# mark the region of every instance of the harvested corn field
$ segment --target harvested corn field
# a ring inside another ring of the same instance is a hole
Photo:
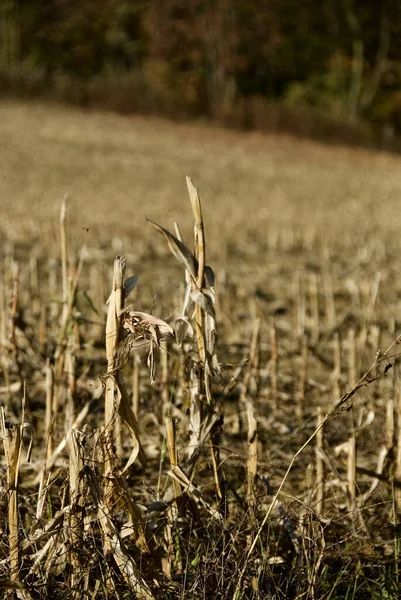
[[[196,125],[82,112],[42,104],[6,103],[0,104],[0,223],[1,235],[0,326],[1,372],[0,586],[8,596],[31,599],[135,598],[175,599],[398,598],[401,543],[401,396],[399,360],[401,326],[400,231],[401,158],[389,154],[329,146],[276,135],[237,133]]]

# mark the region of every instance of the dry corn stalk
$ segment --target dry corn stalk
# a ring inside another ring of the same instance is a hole
[[[19,379],[22,387],[23,383],[23,378],[21,372],[19,354],[19,350],[17,341],[16,330],[16,324],[18,312],[19,294],[19,269],[18,264],[14,262],[12,266],[13,286],[12,298],[11,305],[11,327],[10,340],[12,345],[13,357],[15,365],[17,369]]]
[[[81,410],[72,424],[71,429],[76,429],[80,427],[86,418],[91,409],[97,404],[97,400],[95,399],[86,403]],[[64,449],[67,444],[67,438],[68,437],[64,436],[47,461],[46,466],[49,472],[52,467],[53,467],[57,459],[60,454]],[[37,484],[40,480],[41,474],[35,479],[34,484]]]
[[[388,398],[386,404],[386,414],[385,437],[385,446],[389,452],[394,446],[395,436],[395,412],[394,393],[392,393]],[[393,376],[393,387],[392,392],[394,392],[396,376],[396,372],[394,369]]]
[[[204,399],[210,406],[215,407],[211,389],[211,379],[212,375],[220,376],[220,369],[216,354],[217,336],[215,309],[214,273],[210,267],[206,266],[205,239],[201,205],[198,193],[191,179],[187,176],[186,181],[195,221],[194,230],[194,253],[183,243],[181,233],[177,224],[175,224],[176,236],[157,224],[149,221],[155,230],[164,236],[171,252],[185,268],[185,277],[187,285],[182,313],[176,320],[177,340],[180,343],[193,332],[191,321],[194,317],[198,356],[198,360],[191,360],[190,370],[190,392],[191,396],[190,415],[190,436],[187,455],[190,460],[201,444],[204,410]],[[219,466],[218,449],[218,437],[217,432],[212,432],[212,462],[215,474],[215,481],[219,482],[220,475],[216,472]],[[216,482],[218,495],[222,494],[220,484]]]
[[[189,427],[189,441],[187,449],[187,456],[189,460],[192,457],[194,453],[201,444],[202,414],[202,404],[199,378],[196,369],[196,364],[192,362],[190,372],[190,396],[191,400],[190,404]]]
[[[106,325],[106,344],[107,374],[105,394],[105,424],[106,430],[110,428],[113,421],[116,415],[116,404],[115,397],[117,392],[116,387],[115,373],[118,367],[115,360],[117,348],[120,340],[120,336],[121,318],[116,315],[122,311],[124,304],[124,295],[123,290],[125,271],[125,258],[117,256],[114,262],[113,283],[113,289],[108,301],[108,309]]]
[[[136,594],[135,597],[141,600],[153,600],[154,597],[145,581],[139,571],[133,559],[127,550],[122,539],[109,514],[109,509],[101,498],[98,501],[98,514],[102,514],[103,518],[100,521],[104,537],[108,542],[109,549],[113,556],[118,568],[126,582]]]
[[[307,389],[308,377],[308,361],[309,355],[308,336],[305,332],[302,338],[301,359],[301,364],[298,385],[297,402],[296,409],[299,420],[303,418],[304,414],[305,404],[305,398]]]
[[[113,555],[116,564],[123,578],[135,594],[135,598],[142,600],[153,600],[154,597],[138,569],[132,557],[125,546],[122,537],[112,520],[114,505],[111,501],[110,489],[115,488],[120,501],[124,503],[128,509],[130,517],[130,522],[137,546],[142,552],[150,552],[145,538],[140,516],[138,511],[117,476],[112,487],[109,480],[101,489],[94,470],[85,467],[82,472],[85,476],[88,489],[92,495],[97,512],[99,522],[103,535],[105,553]],[[100,435],[99,442],[103,456],[103,462],[111,464],[115,461],[111,454],[113,449],[108,445],[107,435]],[[109,579],[108,584],[112,590],[114,586],[113,579]]]
[[[396,479],[401,480],[401,392],[400,369],[399,364],[396,367],[396,374],[394,378],[394,389],[396,409],[396,430],[395,435],[396,439],[395,458],[395,463],[394,474]],[[401,516],[401,489],[397,489],[395,492],[395,499],[397,511]]]
[[[118,499],[118,506],[122,505],[124,511],[128,510],[128,519],[124,526],[121,536],[123,538],[131,535],[133,538],[138,549],[143,553],[149,554],[152,553],[155,557],[156,551],[154,540],[150,532],[143,521],[141,511],[132,499],[129,491],[126,486],[124,479],[120,477],[116,477],[116,492]]]
[[[183,493],[185,493],[193,499],[196,503],[204,508],[215,521],[221,523],[223,519],[219,511],[212,508],[203,497],[200,491],[192,483],[187,476],[182,470],[179,466],[173,467],[168,471],[168,475],[170,476],[180,484],[183,490]]]
[[[356,347],[355,330],[352,326],[348,332],[348,386],[351,388],[355,386],[357,379],[356,354]]]
[[[144,466],[146,462],[146,457],[139,439],[139,429],[137,421],[131,407],[131,400],[126,389],[124,379],[120,370],[124,364],[119,349],[124,326],[135,336],[138,328],[135,318],[139,319],[141,323],[146,316],[142,313],[127,313],[130,307],[124,311],[125,298],[136,284],[136,278],[130,278],[124,282],[125,272],[125,259],[119,255],[114,261],[113,288],[108,302],[109,306],[106,325],[106,339],[107,371],[105,389],[105,434],[102,439],[104,484],[102,498],[98,502],[98,515],[104,538],[104,546],[105,552],[111,552],[123,576],[135,590],[138,598],[149,598],[153,597],[148,587],[138,572],[135,564],[128,554],[120,537],[111,520],[111,508],[113,504],[113,495],[114,491],[118,492],[116,479],[112,477],[116,459],[113,441],[114,422],[117,418],[121,417],[128,427],[133,443],[133,449],[123,471],[127,470],[138,457]],[[125,495],[124,500],[130,513],[134,528],[137,532],[140,518],[132,501]],[[146,548],[146,541],[140,532],[138,545]],[[150,327],[146,322],[147,327],[142,327],[140,334],[146,335]],[[157,335],[158,328],[154,325],[151,334]]]
[[[248,465],[247,474],[248,478],[247,487],[247,499],[252,512],[253,511],[255,498],[254,491],[254,485],[257,472],[257,445],[258,441],[257,430],[257,422],[255,416],[254,401],[257,396],[258,388],[259,345],[260,341],[260,330],[261,322],[260,318],[255,318],[254,325],[249,355],[249,366],[244,378],[241,396],[241,402],[246,405],[248,425]]]
[[[213,374],[220,375],[220,370],[216,354],[217,336],[216,320],[214,305],[215,300],[214,283],[214,274],[211,268],[205,265],[205,242],[201,206],[198,193],[191,179],[187,176],[187,184],[195,219],[195,250],[193,254],[181,240],[162,227],[148,220],[155,230],[164,236],[170,250],[177,259],[182,263],[186,270],[187,289],[182,314],[177,320],[178,324],[185,324],[185,332],[191,331],[190,320],[195,312],[195,327],[200,365],[202,372],[201,380],[208,403],[213,404],[210,386],[210,379]],[[182,341],[182,336],[178,330],[178,342]]]
[[[83,504],[82,489],[82,482],[81,472],[83,468],[83,462],[81,445],[80,440],[81,435],[79,431],[71,429],[66,439],[69,450],[69,476],[70,498],[70,526],[69,530],[71,547],[70,548],[71,563],[73,568],[71,578],[71,587],[73,591],[73,597],[78,597],[75,589],[79,582],[81,575],[79,571],[80,562],[79,549],[82,543],[83,519],[82,508]]]
[[[244,577],[249,564],[249,560],[254,551],[263,530],[271,514],[273,509],[277,504],[278,498],[298,457],[314,438],[327,421],[340,413],[347,405],[359,389],[372,382],[371,376],[384,361],[388,362],[393,357],[391,354],[395,347],[401,343],[401,334],[389,346],[384,353],[377,354],[374,362],[351,390],[346,393],[342,397],[326,414],[324,418],[318,426],[304,443],[293,456],[288,466],[285,474],[262,521],[261,522],[250,546],[239,574],[234,592],[234,598],[240,597]],[[349,460],[349,464],[354,463],[356,461]],[[385,366],[384,373],[388,370]]]
[[[161,375],[160,379],[161,393],[161,407],[162,417],[166,417],[170,411],[170,403],[169,380],[169,361],[168,346],[166,340],[163,340],[160,345],[161,351]]]
[[[70,327],[74,311],[78,289],[80,279],[82,271],[87,255],[87,250],[86,246],[83,246],[80,253],[78,265],[67,291],[68,292],[63,291],[63,295],[66,299],[64,300],[61,326],[60,330],[60,334],[57,347],[55,354],[55,359],[57,362],[57,373],[60,375],[63,365],[65,345],[66,345],[66,338],[71,334]]]
[[[67,207],[67,196],[65,196],[62,202],[60,214],[60,232],[61,254],[62,278],[62,300],[63,304],[62,319],[62,325],[64,325],[68,317],[68,266],[67,262],[68,258],[67,253],[67,238],[66,229]]]
[[[254,487],[257,470],[258,453],[257,450],[258,439],[257,430],[257,422],[254,413],[254,406],[253,402],[250,398],[247,403],[248,434],[248,442],[249,446],[248,451],[248,482],[247,493],[248,503],[253,513],[255,505],[255,494]]]
[[[318,284],[317,277],[316,273],[311,273],[309,277],[309,300],[311,321],[311,342],[313,345],[317,344],[319,338],[320,332],[320,320],[319,301]]]
[[[296,300],[297,298],[296,325],[297,337],[302,338],[305,332],[306,310],[306,301],[301,273],[298,273],[296,277]]]
[[[138,456],[142,464],[146,464],[146,458],[139,439],[139,430],[137,421],[131,407],[131,401],[125,387],[125,381],[119,369],[124,365],[120,364],[117,351],[122,333],[124,314],[124,305],[125,297],[132,287],[132,278],[128,279],[124,286],[125,268],[125,259],[119,255],[114,262],[113,289],[108,302],[109,303],[106,326],[106,341],[107,371],[105,391],[105,430],[108,437],[107,442],[111,448],[113,444],[113,424],[118,415],[122,417],[129,429],[133,443],[133,450],[130,458],[125,468],[129,467]],[[112,464],[105,464],[105,473],[109,473],[112,469]]]
[[[322,269],[323,281],[323,286],[325,301],[325,310],[326,314],[327,324],[329,328],[333,328],[335,326],[336,318],[336,308],[334,299],[333,284],[333,280],[332,275],[330,271],[330,259],[328,247],[324,247],[324,252]]]
[[[271,404],[270,409],[274,416],[277,412],[278,388],[278,356],[277,335],[277,331],[276,324],[273,322],[270,328],[271,357],[271,363],[270,368],[271,372],[270,381],[271,379],[270,394],[270,398]]]
[[[45,427],[48,438],[47,437],[46,458],[47,458],[52,454],[53,450],[53,440],[54,436],[53,419],[53,413],[56,417],[56,415],[53,411],[54,395],[54,372],[53,368],[50,364],[49,358],[46,363],[45,372],[46,402]]]
[[[181,484],[174,478],[172,482],[173,486],[174,502],[170,503],[166,511],[166,517],[167,521],[166,528],[167,556],[164,562],[164,571],[170,578],[174,569],[176,573],[182,572],[182,565],[179,539],[173,530],[174,526],[178,518],[178,507],[177,500],[182,496]],[[166,438],[171,467],[174,469],[178,466],[178,454],[176,444],[175,426],[172,418],[168,416],[165,420],[166,426]]]
[[[320,424],[323,420],[323,414],[322,409],[319,405],[317,413],[317,428],[315,452],[316,460],[316,492],[315,511],[317,515],[321,515],[323,511],[324,493],[324,481],[323,440],[323,427],[319,428]]]
[[[21,422],[17,425],[12,425],[6,422],[5,409],[1,406],[0,413],[0,421],[1,435],[3,442],[7,468],[8,510],[9,545],[10,567],[10,581],[17,582],[19,578],[20,563],[18,529],[19,525],[18,518],[18,478],[20,463],[22,444],[22,435],[24,426],[25,408],[25,390],[22,406]]]
[[[73,338],[70,335],[65,353],[64,370],[67,381],[65,412],[65,416],[64,425],[66,434],[70,431],[71,425],[75,417],[75,406],[76,384],[75,374],[76,366],[76,359],[73,347]]]
[[[106,512],[106,517],[101,522],[103,533],[105,537],[109,540],[109,544],[116,563],[125,581],[133,591],[137,600],[154,600],[153,594],[137,568],[132,558],[126,548],[117,529]],[[99,507],[100,512],[105,512],[105,506],[100,502]]]
[[[140,365],[141,361],[139,355],[134,354],[133,360],[132,379],[132,410],[136,419],[138,419],[139,409],[139,404],[140,382]]]
[[[333,350],[334,354],[334,369],[332,375],[333,396],[336,400],[341,397],[341,380],[342,362],[341,339],[339,334],[337,331],[334,333],[333,342],[334,346]]]
[[[187,176],[186,180],[193,212],[195,217],[194,236],[195,260],[197,261],[196,288],[193,292],[199,291],[203,289],[204,285],[205,268],[206,264],[205,259],[205,241],[203,220],[200,201],[198,193],[191,179]],[[197,335],[199,356],[202,364],[206,366],[206,352],[204,334],[203,312],[200,303],[197,302],[195,308],[196,320],[196,331]],[[206,382],[206,388],[208,387]]]
[[[355,510],[356,490],[356,440],[353,415],[351,410],[351,434],[348,443],[347,466],[347,483],[348,501],[349,507],[351,512]]]

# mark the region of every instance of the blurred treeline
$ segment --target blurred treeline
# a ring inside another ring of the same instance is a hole
[[[151,112],[175,117],[208,116],[232,125],[251,127],[292,129],[299,133],[331,135],[332,130],[363,131],[368,135],[382,135],[390,138],[401,130],[401,0],[30,0],[0,0],[0,93],[30,96],[41,96],[127,112]]]

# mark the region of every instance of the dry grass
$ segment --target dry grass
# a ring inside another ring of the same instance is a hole
[[[224,254],[235,234],[238,251],[252,253],[256,242],[265,243],[265,236],[279,227],[293,228],[297,231],[318,229],[330,241],[341,232],[346,239],[358,232],[363,236],[368,229],[396,229],[399,224],[396,217],[401,184],[400,159],[386,154],[374,153],[299,141],[289,137],[233,133],[201,126],[195,127],[161,120],[88,113],[51,106],[18,104],[2,104],[0,110],[1,178],[0,182],[1,218],[4,227],[10,221],[11,231],[16,237],[32,231],[39,235],[52,219],[52,236],[56,235],[55,223],[59,214],[59,200],[66,192],[70,197],[70,222],[91,229],[74,231],[74,242],[109,243],[114,235],[130,236],[143,231],[143,220],[145,216],[157,221],[170,222],[182,213],[182,197],[186,192],[182,173],[189,173],[203,193],[206,224],[209,235],[210,252]],[[182,228],[190,222],[184,213]],[[108,230],[104,230],[106,213]]]
[[[3,444],[0,507],[0,570],[3,589],[24,598],[312,598],[397,598],[399,579],[401,496],[401,405],[397,361],[401,324],[400,231],[401,158],[394,156],[298,141],[287,137],[236,133],[157,120],[88,113],[41,105],[5,104],[0,105],[0,224],[3,234],[0,292],[0,392]],[[193,246],[191,206],[183,175],[190,174],[201,193],[206,239],[195,190],[188,184],[196,226]],[[170,328],[191,330],[195,333],[181,345],[172,339]],[[139,277],[130,308],[122,309],[135,280],[127,279],[134,271]],[[59,225],[61,197],[70,195]],[[214,359],[216,323],[219,331],[218,360]],[[159,237],[144,217],[167,228],[174,236],[154,224]],[[215,286],[207,265],[214,267]]]

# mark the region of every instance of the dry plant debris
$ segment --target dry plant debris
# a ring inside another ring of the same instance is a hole
[[[112,250],[87,248],[76,254],[68,200],[62,202],[59,249],[54,244],[50,261],[46,247],[36,243],[28,259],[18,238],[5,240],[0,277],[0,422],[2,443],[0,485],[0,588],[6,596],[31,599],[96,598],[192,599],[397,598],[400,583],[401,519],[401,393],[399,373],[400,326],[399,243],[389,234],[387,241],[367,228],[353,238],[346,231],[340,252],[338,242],[312,228],[270,230],[264,241],[249,240],[249,247],[259,243],[258,260],[241,259],[237,248],[222,269],[204,222],[198,193],[191,179],[186,178],[194,224],[193,244],[184,237],[189,217],[172,232],[154,222],[144,226],[138,252],[130,248],[125,259],[117,241]],[[126,276],[133,262],[140,276]]]

